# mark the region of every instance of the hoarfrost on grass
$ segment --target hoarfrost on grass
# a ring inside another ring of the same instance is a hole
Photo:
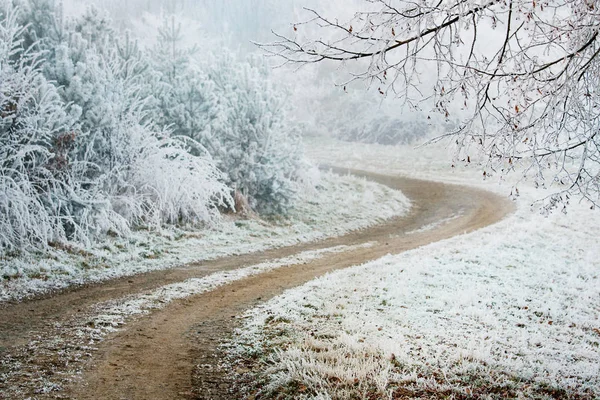
[[[291,256],[241,268],[231,271],[218,272],[202,278],[194,278],[168,285],[140,294],[132,295],[98,304],[81,314],[73,316],[70,320],[54,325],[26,345],[13,348],[10,354],[5,354],[0,359],[1,374],[0,381],[4,394],[9,397],[26,397],[28,393],[38,393],[60,392],[65,384],[80,375],[83,361],[91,358],[96,349],[95,345],[111,333],[117,331],[133,318],[167,306],[172,301],[203,293],[232,282],[279,268],[300,265],[322,257],[326,254],[338,253],[371,246],[371,242],[359,245],[349,246],[343,245],[311,251],[305,251]]]
[[[540,398],[578,396],[591,399],[600,396],[600,252],[596,239],[600,234],[599,214],[583,204],[571,205],[566,214],[557,212],[544,217],[528,207],[540,194],[521,183],[521,195],[516,213],[502,222],[479,231],[333,273],[292,290],[249,312],[244,325],[229,344],[230,362],[254,365],[249,382],[258,382],[257,386],[246,390],[259,390],[263,395],[287,393],[290,398],[350,398],[374,396],[379,398],[455,396],[520,397]],[[356,160],[374,170],[391,173],[418,167],[419,161],[401,148],[378,148],[376,160],[371,155],[374,148],[349,144],[353,155],[340,153],[341,165],[351,168]],[[493,181],[483,182],[460,170],[449,176],[440,159],[411,174],[435,174],[438,180],[457,181],[502,192],[510,190],[510,185],[497,186]],[[387,163],[391,157],[405,158],[403,163]],[[326,152],[326,145],[312,153]]]
[[[219,226],[209,230],[186,231],[178,229],[164,230],[160,232],[136,231],[127,239],[115,238],[91,249],[79,248],[53,248],[48,254],[30,255],[17,258],[0,259],[1,284],[0,299],[4,301],[73,285],[125,276],[238,254],[242,254],[335,236],[370,226],[383,220],[404,214],[409,206],[408,200],[398,191],[360,178],[323,173],[318,188],[306,192],[288,217],[276,220],[240,219],[234,216],[227,217]]]

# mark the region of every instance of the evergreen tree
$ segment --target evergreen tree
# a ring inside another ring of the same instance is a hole
[[[159,81],[154,85],[153,93],[157,100],[153,113],[158,123],[171,129],[175,135],[189,137],[199,141],[203,141],[203,132],[210,127],[212,121],[218,117],[220,106],[214,84],[193,60],[193,56],[197,52],[196,48],[182,48],[181,25],[173,18],[165,18],[163,25],[159,30],[159,40],[154,52],[154,68],[159,77]]]
[[[159,72],[160,79],[154,92],[157,97],[156,108],[153,113],[161,125],[170,127],[176,135],[182,135],[198,141],[217,162],[218,167],[226,174],[227,182],[233,190],[245,196],[252,208],[262,213],[285,213],[292,205],[297,195],[296,172],[304,167],[300,139],[296,130],[288,123],[284,93],[271,82],[268,68],[258,60],[243,61],[228,52],[199,61],[195,58],[197,49],[185,49],[181,43],[181,28],[173,18],[166,19],[159,33],[159,40],[154,52],[155,70]]]
[[[305,168],[299,132],[294,128],[287,116],[286,94],[274,85],[270,78],[268,67],[258,59],[247,61],[239,61],[231,54],[220,57],[210,68],[210,79],[214,82],[218,96],[223,103],[222,112],[205,133],[203,142],[218,162],[219,167],[226,172],[232,185],[248,198],[251,206],[262,213],[284,213],[289,210],[297,196],[297,186],[296,182],[298,170]]]

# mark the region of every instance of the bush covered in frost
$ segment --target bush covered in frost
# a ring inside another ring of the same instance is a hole
[[[44,246],[51,241],[76,241],[88,244],[100,235],[110,232],[123,235],[133,226],[159,227],[165,224],[199,224],[212,222],[219,215],[218,208],[228,206],[232,203],[229,189],[211,157],[203,151],[190,152],[190,148],[201,149],[200,145],[190,139],[179,139],[154,123],[148,115],[148,84],[143,73],[144,55],[128,40],[120,39],[93,8],[79,20],[64,22],[50,1],[36,0],[24,5],[22,12],[6,0],[2,5],[2,45],[0,56],[2,79],[0,127],[0,183],[3,194],[0,198],[0,251]]]
[[[108,233],[127,235],[130,229],[138,227],[157,228],[170,224],[195,225],[210,223],[220,216],[219,210],[233,206],[233,194],[244,196],[255,210],[266,213],[286,212],[296,197],[298,179],[305,167],[297,134],[287,121],[285,98],[272,84],[267,69],[257,61],[242,61],[230,54],[209,57],[211,62],[195,60],[194,49],[180,49],[177,23],[168,19],[160,32],[159,45],[150,51],[141,47],[129,33],[122,34],[113,29],[109,19],[92,6],[79,18],[64,18],[60,3],[54,0],[1,0],[0,96],[0,252],[42,247],[51,242],[75,241],[87,245]]]
[[[386,145],[399,145],[412,144],[424,141],[427,138],[433,136],[431,127],[426,121],[406,121],[385,115],[380,115],[372,118],[365,123],[348,126],[339,132],[339,138],[348,141],[367,143],[376,143]]]
[[[49,84],[40,72],[41,54],[24,50],[22,37],[25,27],[18,25],[18,12],[7,2],[2,2],[0,12],[0,250],[13,250],[51,241],[64,237],[64,224],[70,216],[64,215],[63,200],[74,195],[68,183],[69,178],[61,173],[61,158],[52,153],[52,148],[59,144],[61,136],[69,133],[72,123],[64,111],[59,97],[53,85]]]

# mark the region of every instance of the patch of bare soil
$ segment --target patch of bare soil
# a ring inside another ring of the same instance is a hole
[[[202,277],[216,271],[230,270],[276,258],[281,258],[304,251],[343,245],[353,245],[374,242],[370,247],[352,248],[342,253],[330,253],[306,264],[278,269],[238,281],[203,294],[177,301],[129,324],[100,343],[87,362],[83,376],[64,391],[34,397],[55,397],[81,399],[232,399],[226,372],[218,367],[222,358],[217,345],[238,325],[238,317],[247,309],[328,272],[373,260],[390,253],[398,253],[486,226],[498,221],[514,209],[508,200],[487,192],[471,188],[412,179],[351,171],[355,174],[403,191],[413,204],[410,214],[367,229],[323,241],[267,251],[262,253],[228,258],[166,271],[158,271],[134,277],[76,289],[27,302],[5,306],[0,312],[0,353],[15,354],[42,333],[45,328],[70,319],[92,305],[194,277]],[[440,221],[447,221],[438,226],[432,225]],[[432,226],[436,228],[425,230],[419,229]]]

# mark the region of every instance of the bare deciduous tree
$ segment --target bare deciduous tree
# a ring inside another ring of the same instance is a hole
[[[293,26],[289,35],[276,34],[278,41],[260,46],[288,63],[311,64],[329,60],[343,63],[347,68],[350,80],[367,80],[383,94],[396,96],[414,106],[426,99],[434,108],[448,118],[459,116],[460,124],[451,134],[460,148],[459,156],[466,158],[476,146],[487,156],[483,174],[516,169],[516,165],[524,166],[526,173],[534,175],[536,184],[557,183],[560,188],[545,204],[550,207],[565,202],[574,192],[598,206],[600,197],[600,36],[600,1],[592,0],[364,0],[364,8],[343,22],[310,9],[310,19]],[[464,109],[457,111],[457,103]]]

